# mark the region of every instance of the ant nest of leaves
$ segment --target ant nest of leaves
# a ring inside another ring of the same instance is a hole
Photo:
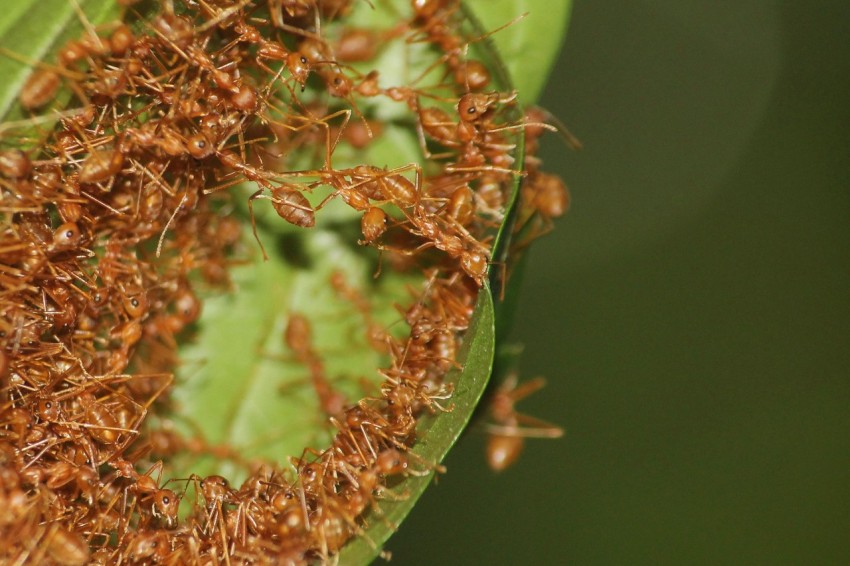
[[[53,64],[38,64],[18,97],[28,121],[1,130],[2,228],[0,248],[0,373],[3,393],[0,426],[0,557],[4,563],[292,564],[332,560],[350,538],[364,534],[364,513],[378,507],[387,481],[433,471],[439,465],[412,457],[420,415],[451,410],[451,386],[443,381],[452,368],[493,259],[491,245],[519,176],[523,179],[519,217],[538,219],[537,233],[567,208],[567,191],[559,178],[540,172],[537,158],[515,155],[522,133],[531,154],[550,117],[518,112],[515,93],[498,91],[490,66],[467,54],[477,41],[464,27],[462,10],[455,0],[417,0],[375,5],[345,0],[219,0],[166,2],[159,8],[122,0],[124,22],[93,28],[63,46]],[[309,232],[331,203],[343,209],[361,250],[373,254],[375,268],[407,274],[407,304],[395,304],[397,322],[391,330],[371,316],[370,301],[338,270],[327,279],[327,287],[353,306],[368,332],[369,343],[387,362],[374,393],[353,403],[331,385],[306,313],[289,312],[283,338],[291,357],[305,369],[330,441],[323,449],[307,449],[286,464],[242,456],[238,447],[218,446],[170,426],[180,341],[190,340],[206,295],[234,292],[229,272],[257,253],[267,257],[262,227],[276,223]],[[393,166],[358,161],[393,122],[414,133],[420,160]],[[232,462],[245,478],[238,487],[219,475],[164,478],[172,457],[186,452]],[[383,75],[381,54],[395,48],[430,56],[415,76]],[[374,29],[348,24],[352,11],[393,10],[392,28]],[[72,93],[71,109],[48,114],[62,92]]]

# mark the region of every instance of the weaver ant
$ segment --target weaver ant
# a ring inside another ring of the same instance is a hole
[[[563,429],[547,422],[516,412],[514,404],[544,387],[546,381],[539,377],[519,385],[516,374],[511,374],[495,391],[489,405],[489,412],[493,422],[485,426],[489,434],[486,451],[488,465],[495,471],[502,471],[516,462],[524,446],[525,438],[560,438],[563,434]]]
[[[302,315],[298,313],[290,313],[284,332],[284,341],[299,362],[307,366],[310,376],[310,380],[318,398],[321,411],[329,416],[339,416],[348,402],[344,395],[334,390],[325,374],[324,365],[313,347],[312,328],[310,322]]]

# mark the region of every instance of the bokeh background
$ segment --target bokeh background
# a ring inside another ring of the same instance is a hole
[[[569,35],[542,101],[584,141],[584,151],[568,153],[553,135],[543,153],[549,167],[563,175],[572,189],[573,209],[533,251],[514,337],[524,342],[523,376],[546,375],[550,385],[517,408],[565,427],[565,439],[530,441],[517,465],[498,476],[484,466],[484,434],[471,430],[446,460],[450,472],[431,488],[389,545],[395,564],[848,564],[850,557],[850,1],[815,2],[675,0],[638,0],[616,3],[575,0]]]

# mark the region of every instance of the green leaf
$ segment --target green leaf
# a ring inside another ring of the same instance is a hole
[[[455,386],[450,412],[420,418],[417,429],[419,439],[411,452],[416,459],[429,463],[440,463],[466,426],[487,385],[493,365],[495,342],[495,322],[492,299],[489,289],[480,291],[474,315],[458,360],[463,365],[463,370],[453,370],[447,377],[447,382]],[[413,507],[435,475],[433,471],[423,476],[410,476],[398,485],[389,488],[390,496],[379,503],[379,510],[373,510],[365,518],[366,527],[365,536],[358,537],[345,546],[339,556],[340,564],[366,564],[379,554],[382,546]]]
[[[492,37],[514,83],[518,87],[520,100],[525,105],[532,104],[539,98],[565,37],[571,10],[572,0],[464,0],[465,6],[473,12],[485,30],[491,31],[508,24],[523,13],[529,13],[526,17],[495,33]]]
[[[329,279],[336,270],[371,303],[370,315],[395,334],[406,330],[394,305],[411,302],[410,276],[388,272],[375,281],[376,253],[356,246],[358,220],[335,201],[325,208],[316,228],[305,232],[287,228],[264,229],[270,206],[258,212],[259,236],[273,253],[273,261],[263,262],[257,252],[249,264],[231,269],[236,292],[205,297],[203,318],[195,341],[182,347],[178,382],[173,392],[174,417],[179,427],[193,435],[201,429],[208,444],[234,446],[244,459],[267,459],[283,462],[287,456],[299,456],[305,447],[324,448],[334,432],[321,411],[306,368],[286,349],[281,335],[291,313],[306,315],[313,326],[314,348],[323,359],[326,377],[352,401],[374,393],[382,378],[375,369],[386,366],[387,359],[367,345],[362,313],[332,290]],[[475,312],[457,360],[464,369],[451,371],[446,380],[454,386],[451,411],[422,417],[417,427],[418,441],[411,453],[425,467],[436,467],[460,435],[486,387],[493,366],[496,326],[493,299],[489,286],[480,291]],[[0,12],[0,45],[19,56],[0,58],[0,117],[4,122],[30,116],[18,106],[17,97],[33,66],[23,61],[41,61],[69,39],[79,36],[83,28],[71,0],[16,0]],[[526,10],[532,15],[493,36],[521,90],[524,103],[536,99],[560,42],[569,11],[569,1],[473,0],[469,2],[484,25],[477,34],[508,22]],[[430,482],[434,472],[424,476],[410,476],[389,488],[393,495],[366,517],[365,533],[344,548],[341,563],[361,563],[373,558]],[[418,149],[415,137],[393,123],[383,141],[363,160],[380,166],[405,164]],[[239,464],[208,457],[196,460],[183,456],[170,471],[178,475],[222,473],[238,484]],[[114,0],[79,0],[88,20],[96,25],[115,17],[118,12]],[[378,118],[397,120],[398,106],[375,108]],[[396,70],[399,84],[404,84],[422,67],[402,68]],[[510,225],[511,213],[496,242],[499,249]],[[488,64],[500,66],[497,55],[488,54]],[[495,87],[508,90],[512,87],[504,80]],[[422,46],[412,46],[412,53],[427,52]],[[391,10],[384,18],[390,26],[394,21]],[[489,51],[487,42],[473,50]],[[245,241],[251,241],[247,224]]]
[[[0,45],[6,52],[0,54],[0,76],[4,80],[0,86],[0,122],[27,118],[30,114],[21,109],[17,102],[19,92],[33,69],[31,62],[54,62],[52,56],[60,46],[70,39],[79,37],[83,30],[83,24],[71,0],[16,0],[12,2],[4,2],[0,15]],[[89,22],[94,26],[118,17],[119,9],[115,0],[79,0],[80,8]]]

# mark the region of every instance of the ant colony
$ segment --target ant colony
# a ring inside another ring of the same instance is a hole
[[[569,204],[562,180],[539,170],[537,139],[557,121],[537,108],[523,114],[487,49],[486,33],[473,29],[458,0],[143,0],[119,0],[120,21],[94,26],[71,0],[83,26],[82,34],[62,45],[52,62],[35,63],[17,98],[21,119],[0,126],[0,238],[0,377],[0,562],[11,563],[293,564],[332,561],[348,540],[365,534],[367,513],[380,522],[380,502],[392,496],[386,485],[437,470],[440,464],[416,456],[418,418],[451,411],[453,386],[444,378],[462,365],[457,356],[488,277],[501,289],[511,269],[493,247],[521,181],[512,254],[546,231]],[[560,428],[516,413],[512,404],[543,384],[510,382],[497,392],[492,412],[490,464],[499,470],[514,460],[525,436],[560,436]],[[248,376],[231,369],[232,348],[217,357],[214,344],[241,343]],[[275,412],[232,409],[248,387]],[[287,416],[305,404],[315,406],[312,421],[299,423]],[[230,433],[243,424],[254,432],[253,443]],[[205,353],[193,355],[193,341],[205,341],[210,336]],[[233,303],[249,287],[256,303]]]

